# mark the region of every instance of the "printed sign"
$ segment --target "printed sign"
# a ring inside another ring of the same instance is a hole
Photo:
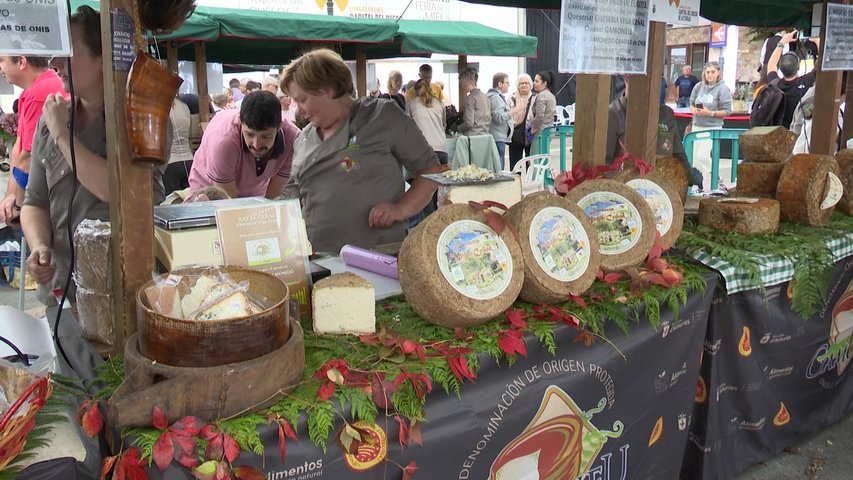
[[[285,200],[283,201],[266,203],[260,206],[223,208],[216,208],[216,217],[221,243],[224,264],[248,267],[274,275],[288,285],[291,297],[299,300],[301,314],[308,314],[310,307],[309,288],[307,236],[304,232],[300,206],[297,200]]]
[[[53,56],[70,56],[71,52],[67,5],[64,0],[21,1],[15,0],[0,1],[0,55],[35,55],[48,57]]]
[[[621,74],[625,73],[646,74],[646,69],[649,13],[648,2],[643,0],[562,0],[558,68],[560,72]]]
[[[206,6],[255,10],[324,15],[343,16],[357,18],[396,19],[401,17],[405,19],[418,20],[454,21],[460,20],[460,9],[459,2],[455,0],[419,0],[415,2],[407,2],[396,0],[197,0],[197,5]]]
[[[113,57],[113,71],[120,72],[129,72],[136,56],[134,43],[133,41],[134,27],[132,18],[123,10],[114,8],[111,12],[111,25]]]
[[[711,25],[709,46],[712,48],[721,48],[726,46],[727,40],[727,25],[723,24],[716,23],[712,23]]]
[[[850,54],[853,49],[853,5],[827,4],[826,33],[824,51],[822,57],[822,70],[848,70],[853,69],[853,58]]]
[[[698,24],[699,16],[700,0],[652,0],[652,9],[650,13],[650,21],[656,21],[678,25],[694,26]]]

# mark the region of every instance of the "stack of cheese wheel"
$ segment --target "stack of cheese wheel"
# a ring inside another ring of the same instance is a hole
[[[844,193],[841,200],[837,206],[838,209],[848,215],[853,215],[853,149],[845,149],[840,151],[836,155],[836,160],[839,166],[840,175],[844,189]]]
[[[677,157],[671,156],[658,156],[653,171],[647,176],[658,183],[664,182],[669,183],[677,194],[683,205],[686,201],[689,188],[689,179],[687,171],[683,163]]]
[[[778,200],[762,198],[736,197],[738,198],[708,198],[700,201],[698,220],[699,224],[717,231],[735,232],[748,234],[765,233],[774,233],[778,230],[780,217],[780,206]]]
[[[674,244],[682,232],[684,213],[683,203],[677,191],[661,175],[653,172],[643,177],[636,168],[627,168],[613,176],[612,179],[623,182],[641,194],[651,208],[655,217],[657,231],[660,235],[662,243],[668,246]]]
[[[774,198],[776,194],[779,179],[795,143],[796,136],[784,127],[776,126],[768,127],[755,127],[739,135],[739,147],[746,161],[737,166],[737,197],[751,197]]]
[[[540,304],[556,303],[566,300],[570,294],[577,295],[587,290],[595,280],[600,261],[599,245],[593,226],[579,207],[565,198],[546,192],[531,194],[509,209],[505,215],[506,224],[516,232],[524,258],[524,284],[519,298],[531,303]]]
[[[814,226],[821,226],[826,225],[836,205],[840,201],[843,194],[843,187],[839,174],[838,164],[833,157],[810,154],[798,154],[791,157],[784,168],[778,184],[776,197],[780,203],[780,212],[782,220]]]
[[[786,163],[768,163],[744,162],[737,166],[737,196],[750,197],[774,198],[776,194],[777,186]]]
[[[655,217],[649,205],[637,191],[618,181],[602,179],[586,181],[575,187],[565,197],[580,207],[591,221],[598,237],[601,256],[601,267],[608,271],[618,271],[628,267],[639,265],[646,259],[655,239]]]
[[[431,323],[450,328],[475,326],[494,318],[511,306],[518,297],[524,281],[524,264],[521,249],[511,229],[507,227],[499,236],[489,225],[484,211],[474,209],[466,205],[449,205],[434,212],[407,236],[402,245],[398,257],[399,280],[406,299],[416,313]]]

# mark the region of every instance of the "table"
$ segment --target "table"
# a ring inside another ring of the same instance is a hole
[[[829,288],[827,305],[806,322],[791,311],[788,281],[767,288],[763,295],[756,289],[726,294],[718,289],[711,307],[699,385],[681,479],[712,479],[731,478],[751,465],[772,457],[792,445],[853,412],[853,382],[847,368],[853,354],[848,343],[840,341],[851,334],[853,303],[838,304],[843,295],[853,299],[853,256],[839,259]],[[835,343],[839,354],[827,356],[828,351]],[[832,331],[840,324],[841,332]]]
[[[624,357],[601,339],[589,347],[573,341],[578,331],[565,325],[556,330],[557,356],[550,355],[535,339],[527,339],[528,358],[520,358],[511,366],[499,366],[489,357],[481,356],[478,381],[462,385],[461,397],[434,390],[427,399],[423,427],[423,446],[400,447],[396,421],[380,416],[377,422],[382,430],[374,432],[387,438],[388,459],[403,466],[414,460],[419,467],[415,478],[434,479],[487,479],[502,465],[506,478],[521,480],[537,462],[527,455],[540,450],[539,468],[554,466],[552,450],[561,451],[567,479],[587,474],[589,478],[639,479],[656,478],[676,478],[681,468],[682,454],[687,438],[707,320],[717,276],[708,273],[706,291],[692,293],[677,317],[663,308],[661,329],[654,330],[645,322],[633,326],[629,336],[614,326],[605,333]],[[268,479],[397,479],[402,473],[392,462],[379,462],[372,466],[345,460],[340,447],[330,440],[325,453],[309,442],[304,417],[298,428],[299,442],[288,441],[286,464],[279,459],[277,430],[263,427],[264,459],[245,453],[234,464],[250,464],[262,469]],[[190,479],[188,472],[172,466],[163,474],[153,467],[149,478]],[[523,439],[516,451],[510,448],[515,439]],[[567,441],[569,445],[561,449],[555,438]],[[513,462],[496,461],[502,454]]]

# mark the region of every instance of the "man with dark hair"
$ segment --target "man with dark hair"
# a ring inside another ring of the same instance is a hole
[[[418,75],[420,79],[423,79],[430,83],[432,94],[438,99],[444,101],[444,95],[441,86],[432,82],[433,68],[428,64],[422,64],[419,68]],[[412,102],[416,95],[415,90],[411,87],[415,84],[411,81],[409,86],[405,92],[405,97],[406,103]]]
[[[491,103],[487,96],[477,87],[478,73],[476,69],[470,67],[463,70],[459,73],[459,77],[462,91],[465,95],[462,116],[462,121],[458,127],[458,131],[462,134],[468,136],[484,135],[489,134],[489,130],[491,123]]]
[[[229,82],[229,88],[231,89],[233,96],[233,101],[236,102],[242,100],[245,95],[245,86],[241,84],[240,80],[236,78],[232,78]]]
[[[798,33],[797,31],[782,33],[781,39],[776,46],[768,62],[767,77],[768,83],[774,82],[785,95],[784,106],[785,110],[781,125],[790,129],[795,109],[804,95],[815,83],[816,74],[815,69],[799,77],[800,58],[793,52],[782,53],[786,45],[792,42]],[[820,39],[811,39],[817,44]]]
[[[274,94],[267,91],[257,91],[246,95],[239,110],[222,110],[213,117],[205,131],[201,144],[194,157],[189,179],[190,186],[194,191],[209,184],[223,189],[231,198],[261,196],[273,199],[278,197],[289,179],[293,154],[294,141],[300,130],[288,120],[282,120],[280,103]]]
[[[34,134],[43,110],[44,103],[48,95],[59,93],[67,97],[63,90],[63,84],[56,72],[48,67],[48,58],[31,56],[0,56],[0,71],[8,82],[23,89],[19,99],[19,108],[17,138],[10,156],[10,165],[12,169],[5,198],[0,202],[0,221],[12,221],[18,217],[22,206],[30,168],[30,159]]]

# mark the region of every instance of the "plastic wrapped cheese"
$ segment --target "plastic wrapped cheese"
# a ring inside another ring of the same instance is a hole
[[[110,243],[111,233],[110,223],[98,220],[84,219],[78,225],[74,234],[75,262],[73,276],[75,282],[78,287],[84,288],[90,291],[105,294],[110,293],[111,279]]]

